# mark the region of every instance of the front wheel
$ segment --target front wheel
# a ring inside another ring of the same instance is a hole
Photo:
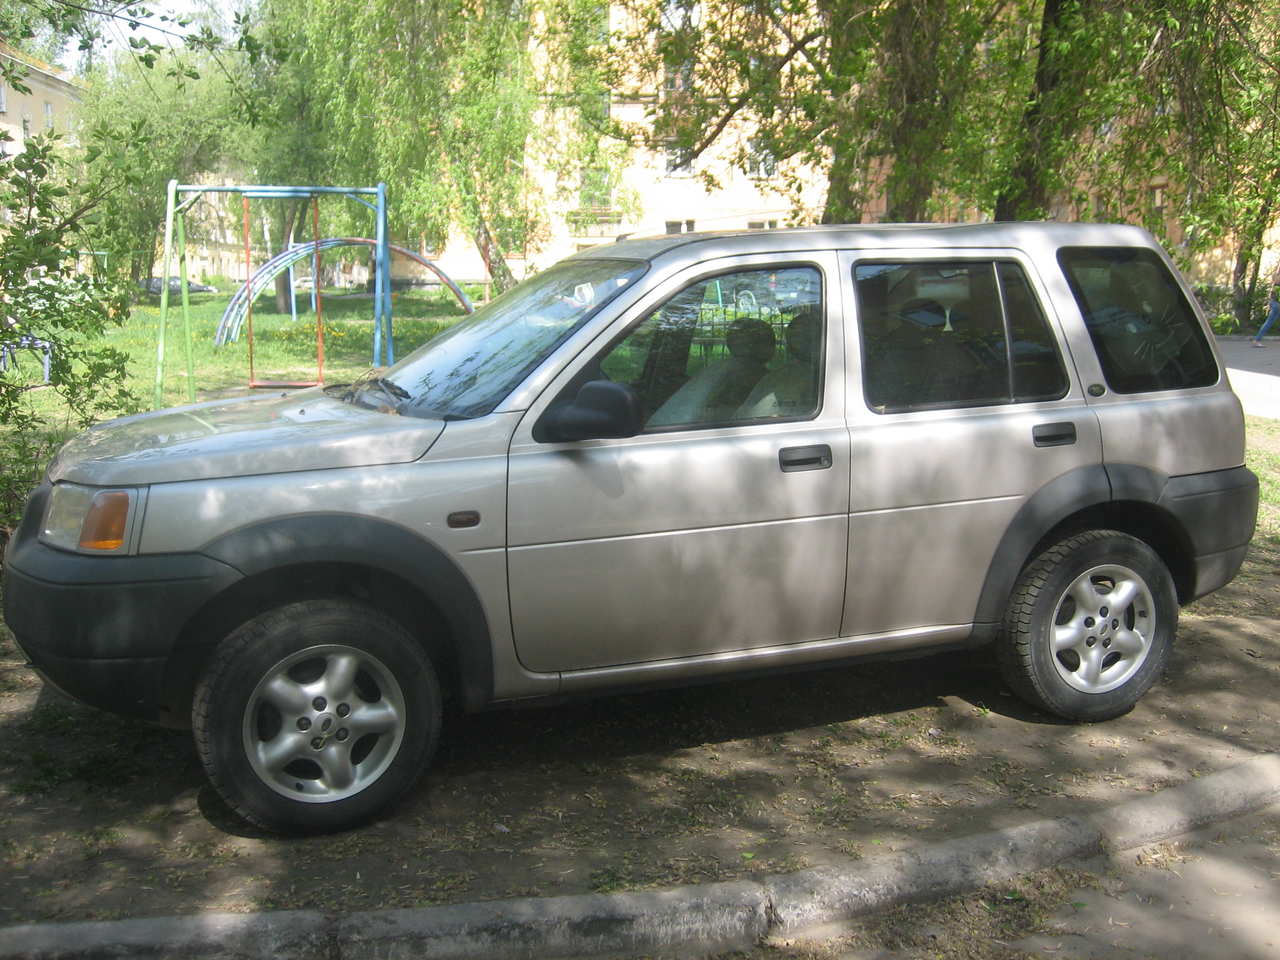
[[[1119,531],[1097,530],[1075,535],[1045,550],[1024,569],[1011,598],[997,655],[1006,681],[1022,699],[1064,718],[1087,721],[1106,720],[1127,713],[1163,672],[1171,652],[1178,616],[1177,598],[1168,568],[1147,544]]]
[[[367,605],[336,599],[290,604],[262,614],[237,629],[220,645],[198,688],[193,707],[193,728],[197,749],[212,784],[227,803],[249,821],[280,833],[308,833],[344,829],[368,819],[400,797],[420,775],[434,750],[440,726],[441,700],[435,672],[421,647],[399,623]]]

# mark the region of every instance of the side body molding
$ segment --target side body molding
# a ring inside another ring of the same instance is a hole
[[[247,578],[292,566],[343,563],[389,572],[415,586],[435,605],[452,630],[463,704],[469,711],[479,708],[493,700],[493,658],[488,624],[474,586],[443,550],[406,528],[389,522],[353,514],[309,514],[275,519],[239,529],[204,546],[199,552],[236,568]]]

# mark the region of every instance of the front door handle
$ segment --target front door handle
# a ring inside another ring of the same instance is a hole
[[[1072,421],[1049,423],[1036,425],[1033,429],[1033,439],[1035,446],[1044,447],[1075,444],[1077,437],[1076,426]]]
[[[782,472],[791,472],[811,470],[827,469],[831,467],[833,462],[831,448],[826,443],[816,445],[784,448],[779,451],[779,462]]]

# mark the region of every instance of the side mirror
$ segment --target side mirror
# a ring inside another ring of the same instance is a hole
[[[639,399],[632,388],[624,384],[606,380],[594,380],[583,384],[572,402],[550,409],[543,417],[536,432],[536,439],[547,442],[567,442],[591,439],[622,438],[638,435],[642,427],[642,415]]]

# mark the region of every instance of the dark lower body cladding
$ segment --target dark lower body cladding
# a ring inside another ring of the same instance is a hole
[[[1194,559],[1194,583],[1191,598],[1198,598],[1222,587],[1234,577],[1242,565],[1255,527],[1259,496],[1258,478],[1244,466],[1234,469],[1170,478],[1158,502],[1177,518],[1189,537]]]
[[[51,548],[38,541],[31,515],[41,513],[33,499],[26,520],[9,546],[5,555],[4,617],[25,655],[47,680],[78,700],[117,713],[166,722],[183,719],[165,716],[165,679],[167,664],[186,624],[209,600],[241,577],[236,569],[200,554],[141,557],[88,557]]]

